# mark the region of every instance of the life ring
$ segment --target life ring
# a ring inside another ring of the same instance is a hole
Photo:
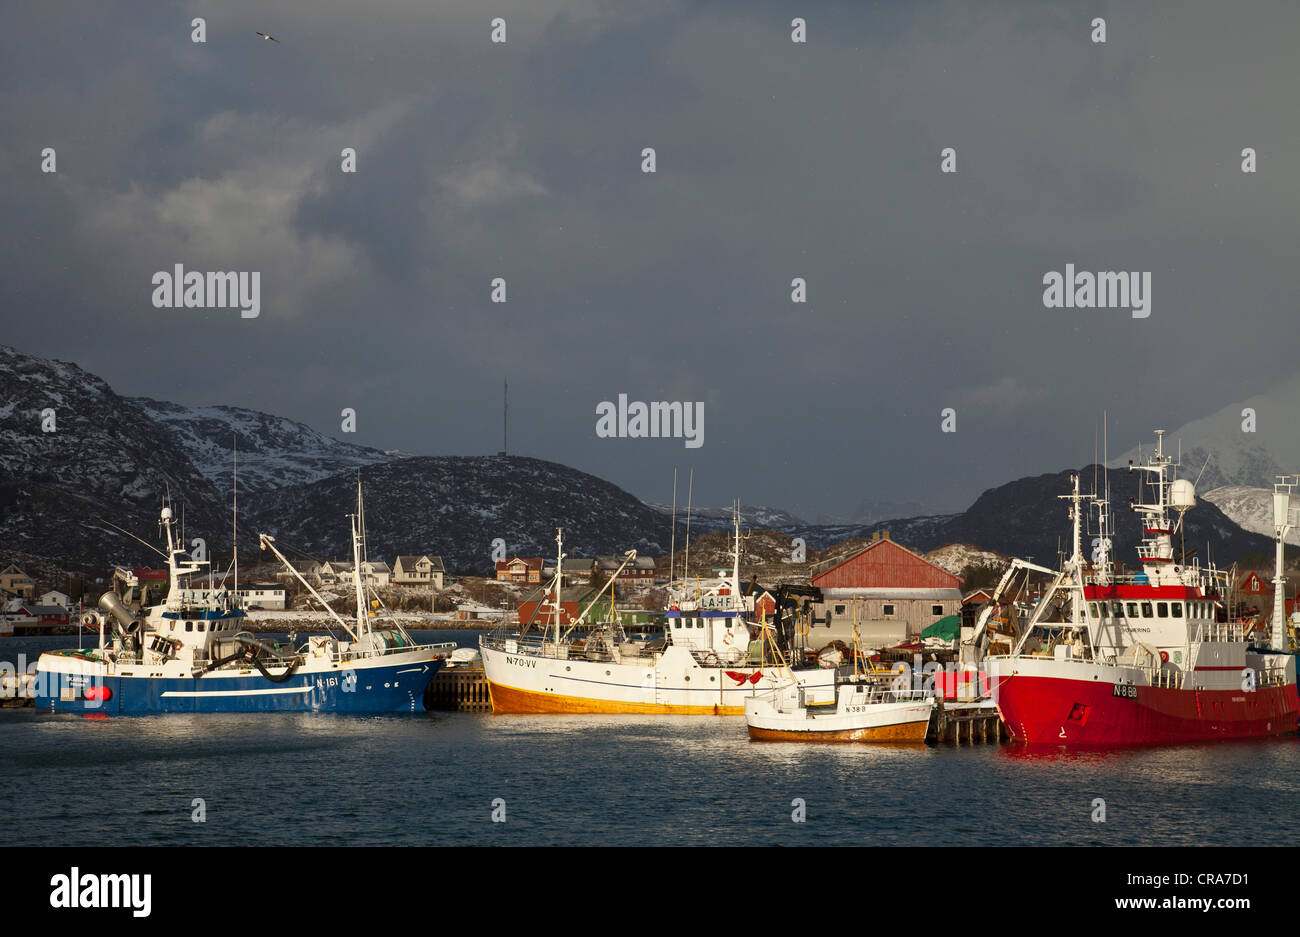
[[[729,647],[731,644],[733,636],[731,632],[728,630],[725,635],[723,639],[723,644]]]
[[[715,652],[710,651],[705,655],[704,662],[705,666],[712,667],[718,666],[720,662],[718,656]]]

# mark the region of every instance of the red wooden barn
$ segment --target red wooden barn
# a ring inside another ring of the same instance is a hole
[[[829,614],[835,619],[856,614],[859,620],[906,621],[909,636],[913,638],[940,618],[959,613],[962,599],[959,578],[890,539],[888,532],[883,532],[863,549],[813,576],[810,583],[822,590],[823,598],[816,611],[819,616]]]

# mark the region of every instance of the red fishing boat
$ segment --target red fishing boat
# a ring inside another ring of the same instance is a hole
[[[1226,598],[1230,584],[1226,574],[1173,553],[1185,512],[1197,503],[1192,482],[1174,478],[1176,466],[1163,450],[1163,431],[1157,431],[1157,448],[1146,464],[1129,468],[1145,473],[1150,499],[1131,505],[1143,518],[1143,536],[1137,551],[1142,572],[1117,576],[1110,571],[1107,498],[1081,494],[1076,474],[1070,501],[1074,551],[1053,580],[1012,653],[985,660],[1000,716],[1016,739],[1025,743],[1082,746],[1128,746],[1256,737],[1295,732],[1300,712],[1294,655],[1283,650],[1251,647],[1249,625],[1229,619]],[[1090,564],[1081,554],[1080,516],[1089,500],[1098,507],[1102,535]],[[997,602],[987,607],[966,645],[979,648]],[[1017,560],[1003,582],[1019,568],[1043,569]]]

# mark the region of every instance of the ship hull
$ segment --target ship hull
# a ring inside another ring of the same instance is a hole
[[[1260,688],[1247,692],[1237,689],[1178,689],[1153,686],[1135,686],[1123,688],[1129,695],[1117,696],[1114,683],[1028,674],[1020,674],[1000,679],[996,697],[999,714],[1016,740],[1029,744],[1101,747],[1156,745],[1272,736],[1296,731],[1300,704],[1295,683]]]
[[[839,742],[924,742],[927,734],[928,720],[896,725],[837,730],[787,730],[763,728],[751,725],[747,728],[752,739],[764,741]]]
[[[588,697],[530,691],[488,680],[488,685],[493,711],[497,713],[531,714],[560,713],[583,714],[649,714],[672,715],[707,715],[730,716],[743,715],[743,705],[728,705],[720,702],[703,704],[640,703],[628,700]]]
[[[256,673],[210,673],[198,678],[188,676],[128,675],[106,673],[102,665],[68,659],[55,659],[38,665],[34,705],[38,711],[92,715],[141,715],[179,713],[290,712],[383,713],[423,711],[424,691],[444,662],[440,659],[420,659],[414,655],[397,655],[404,659],[329,665],[322,669],[302,668],[279,684]]]
[[[843,742],[925,742],[933,708],[933,703],[900,702],[869,704],[865,712],[806,716],[804,709],[786,715],[768,706],[752,705],[746,715],[749,734],[752,739],[768,741]]]
[[[699,667],[686,650],[672,646],[661,658],[633,664],[590,661],[577,658],[556,658],[509,652],[481,643],[480,649],[494,713],[538,714],[545,713],[698,715],[743,716],[746,700],[775,687],[782,677],[779,668],[730,665],[718,667]],[[802,680],[824,687],[826,692],[833,693],[834,670],[799,671]]]

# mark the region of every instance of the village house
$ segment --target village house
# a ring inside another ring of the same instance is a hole
[[[653,583],[656,571],[654,558],[638,556],[617,575],[619,584],[632,583]],[[597,570],[606,578],[611,577],[623,562],[625,557],[607,556],[598,556],[592,569],[593,576]]]
[[[1259,596],[1271,592],[1271,584],[1264,581],[1256,571],[1248,571],[1241,576],[1236,584],[1235,589],[1240,597],[1251,596]]]
[[[287,596],[286,587],[279,583],[249,583],[240,585],[237,590],[228,590],[224,587],[206,588],[193,588],[182,590],[182,600],[196,604],[220,604],[227,594],[233,591],[238,605],[246,609],[283,610],[287,607]]]
[[[541,558],[521,558],[516,556],[509,560],[495,562],[496,580],[501,581],[529,583],[540,583],[545,560]]]
[[[974,627],[985,606],[992,601],[991,589],[979,588],[962,597],[960,612],[963,627]]]
[[[771,592],[758,584],[756,579],[742,585],[741,595],[746,597],[745,606],[752,619],[758,621],[773,621],[777,601]]]
[[[71,618],[68,609],[57,606],[38,604],[34,602],[20,607],[17,613],[11,619],[16,634],[21,630],[38,633],[52,633],[56,630],[70,624]]]
[[[69,595],[57,590],[51,590],[42,594],[37,600],[39,604],[47,606],[58,606],[69,610],[73,604]]]
[[[856,614],[861,620],[879,620],[905,623],[909,638],[917,638],[923,630],[946,616],[958,614],[961,603],[960,579],[892,540],[886,531],[878,533],[871,543],[853,555],[838,560],[813,575],[810,584],[822,590],[822,601],[814,605],[815,615],[836,620]]]
[[[317,572],[318,577],[322,583],[337,584],[351,583],[354,564],[344,561],[330,560],[321,564]],[[386,587],[391,583],[392,571],[388,564],[382,561],[365,561],[361,564],[362,582],[366,585],[376,587]]]
[[[0,573],[0,590],[29,599],[35,597],[35,583],[29,576],[16,566],[11,564]]]
[[[398,555],[392,567],[392,583],[401,586],[416,585],[431,586],[437,590],[442,590],[445,585],[445,568],[441,556],[419,555]]]

